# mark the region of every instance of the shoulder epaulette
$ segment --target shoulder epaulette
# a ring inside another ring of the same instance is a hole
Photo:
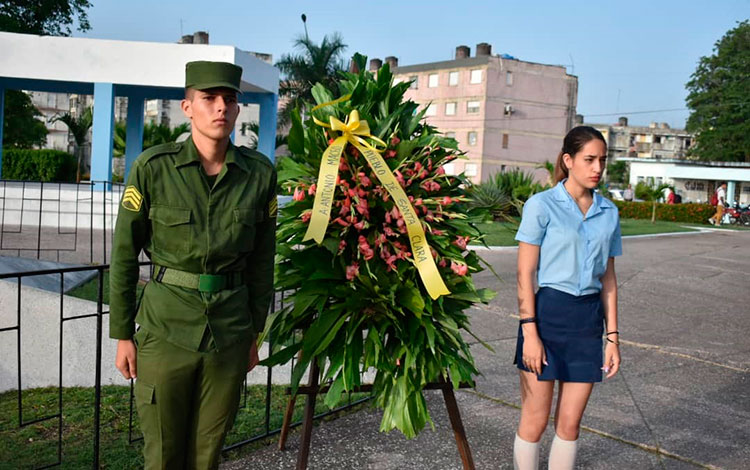
[[[243,156],[260,162],[273,169],[274,167],[273,163],[263,154],[257,151],[244,146],[238,146],[236,148],[239,154],[243,155]]]
[[[173,154],[179,152],[182,147],[182,143],[171,142],[169,143],[161,144],[153,146],[143,151],[138,158],[145,162],[151,160],[151,159],[161,155]]]

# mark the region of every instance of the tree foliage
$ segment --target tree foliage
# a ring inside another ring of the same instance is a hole
[[[81,116],[77,117],[68,112],[53,117],[49,122],[63,122],[68,128],[70,133],[74,138],[76,148],[75,152],[77,163],[76,181],[80,183],[82,171],[84,155],[83,149],[87,141],[89,131],[93,124],[93,109],[89,107],[82,112]]]
[[[660,199],[664,198],[666,189],[675,190],[671,185],[663,183],[658,185],[652,184],[648,184],[644,182],[639,182],[635,189],[635,194],[637,198],[652,202],[652,211],[651,222],[655,224],[656,216],[656,212],[657,204]]]
[[[3,0],[0,4],[0,31],[41,35],[62,36],[69,36],[71,32],[71,27],[76,19],[77,21],[76,30],[83,32],[90,30],[90,24],[88,20],[87,11],[92,5],[89,0]]]
[[[607,177],[610,182],[623,184],[627,181],[628,177],[628,169],[627,162],[623,161],[615,161],[607,165],[607,169],[606,171]]]
[[[312,88],[317,82],[328,88],[332,87],[341,71],[345,71],[345,66],[341,56],[347,47],[342,38],[337,32],[330,36],[326,35],[319,45],[306,36],[297,38],[294,42],[294,47],[302,53],[296,54],[283,54],[276,64],[284,76],[280,83],[279,94],[283,103],[279,113],[279,122],[285,124],[289,122],[292,110],[298,108],[304,112],[306,104],[313,102]]]
[[[143,150],[159,144],[175,142],[179,136],[186,132],[190,132],[190,123],[184,123],[172,128],[165,124],[158,124],[150,122],[144,125],[143,132],[143,139],[142,148]],[[115,127],[113,149],[113,156],[120,157],[124,156],[126,147],[126,123],[123,121],[117,121]]]
[[[747,20],[740,23],[715,43],[713,55],[701,58],[697,67],[686,87],[689,92],[686,102],[692,112],[687,121],[687,130],[696,134],[696,144],[691,153],[702,160],[715,161],[750,161],[750,24]]]
[[[5,97],[2,147],[24,148],[41,147],[46,143],[46,136],[48,132],[43,121],[36,118],[42,115],[32,102],[30,97],[26,92],[13,90],[5,90]]]

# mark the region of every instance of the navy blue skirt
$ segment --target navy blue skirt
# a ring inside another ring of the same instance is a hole
[[[604,313],[600,293],[577,296],[547,287],[542,287],[536,294],[535,306],[538,332],[544,347],[548,365],[542,365],[542,373],[537,376],[539,380],[558,380],[566,382],[601,382],[603,361],[602,341]],[[530,372],[522,363],[523,333],[519,324],[518,336],[514,363],[519,369]]]

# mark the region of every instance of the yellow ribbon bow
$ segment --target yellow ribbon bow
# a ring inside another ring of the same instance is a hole
[[[323,241],[330,217],[340,159],[347,144],[353,145],[364,157],[383,186],[389,193],[404,218],[416,266],[427,291],[433,300],[440,296],[450,294],[442,279],[435,263],[421,223],[406,194],[375,146],[364,139],[372,140],[377,146],[387,147],[386,143],[371,134],[368,122],[360,119],[358,110],[352,110],[345,123],[331,115],[328,124],[313,117],[314,123],[340,133],[329,146],[322,156],[312,214],[303,242],[313,238],[319,245]],[[316,106],[313,110],[349,99],[349,94],[337,100]]]

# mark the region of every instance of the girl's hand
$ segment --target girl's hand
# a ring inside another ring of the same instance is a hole
[[[620,366],[621,360],[618,344],[606,341],[604,364],[603,371],[607,374],[606,377],[608,379],[614,376],[618,371]]]
[[[541,341],[538,335],[525,335],[522,354],[522,361],[525,367],[534,373],[538,375],[542,373],[542,364],[547,365],[545,350]]]

